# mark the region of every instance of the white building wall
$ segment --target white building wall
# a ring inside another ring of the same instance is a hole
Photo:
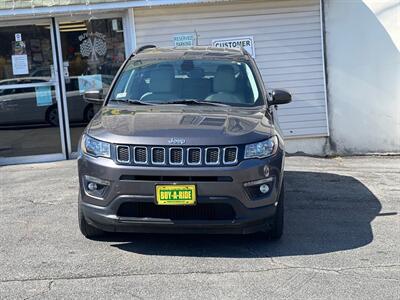
[[[333,153],[346,154],[385,152],[391,152],[400,153],[400,0],[324,0],[325,15],[327,76],[328,80],[328,109],[330,128],[330,148]]]

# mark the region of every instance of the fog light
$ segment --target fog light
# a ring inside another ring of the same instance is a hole
[[[91,176],[85,175],[84,178],[83,184],[86,195],[87,194],[92,197],[99,199],[103,199],[110,185],[110,181],[109,181]]]
[[[264,167],[264,175],[265,177],[269,177],[270,172],[269,167],[270,166],[266,165]]]
[[[88,185],[88,189],[92,191],[97,190],[98,187],[96,183],[92,182],[91,181]]]
[[[261,193],[265,194],[268,193],[269,189],[269,186],[266,184],[261,184],[259,188]]]

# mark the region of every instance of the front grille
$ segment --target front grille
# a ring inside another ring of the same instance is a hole
[[[219,162],[219,148],[207,148],[206,151],[206,158],[205,163],[208,164],[218,164]]]
[[[239,147],[235,146],[226,146],[219,147],[215,146],[209,147],[188,147],[140,146],[116,145],[115,148],[116,163],[121,164],[125,164],[147,166],[157,165],[158,166],[187,166],[194,167],[211,166],[213,167],[227,165],[233,165],[238,163],[243,153],[239,151]]]
[[[130,162],[130,148],[129,146],[125,146],[119,145],[121,146],[117,146],[117,161],[124,163]]]
[[[196,165],[201,163],[201,148],[189,148],[188,151],[188,160],[187,160],[189,165]]]
[[[169,159],[170,164],[183,164],[183,149],[181,148],[170,148],[169,150],[170,152]]]
[[[160,206],[153,203],[142,203],[126,202],[121,205],[118,210],[117,215],[121,217],[151,218],[177,220],[233,220],[237,217],[231,205],[222,203],[199,203],[193,206]]]
[[[237,154],[238,150],[237,147],[230,147],[228,148],[224,148],[224,156],[223,160],[225,164],[231,164],[236,162],[237,160]]]
[[[147,151],[146,147],[134,147],[134,162],[137,163],[147,163]]]
[[[158,147],[154,147],[153,149],[152,147],[152,163],[155,164],[164,164],[165,162],[165,148]]]

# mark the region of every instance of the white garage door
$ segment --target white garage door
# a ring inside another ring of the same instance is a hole
[[[212,39],[228,38],[246,36],[253,36],[257,63],[261,72],[267,88],[285,88],[293,94],[293,101],[290,105],[281,106],[278,111],[279,123],[286,137],[315,136],[327,136],[328,132],[325,93],[319,0],[295,0],[293,1],[241,1],[223,2],[211,4],[170,6],[135,9],[136,42],[138,46],[149,44],[154,44],[158,46],[170,47],[174,46],[174,36],[178,34],[197,32],[198,45],[211,45]]]

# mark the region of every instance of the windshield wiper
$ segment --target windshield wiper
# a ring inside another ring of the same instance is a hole
[[[133,99],[112,99],[111,101],[127,103],[137,105],[157,105],[157,103],[146,102],[141,100]]]
[[[231,106],[220,102],[218,102],[204,101],[195,99],[181,99],[183,100],[179,100],[168,102],[163,102],[158,104],[179,104],[196,105],[207,105],[225,107]]]

